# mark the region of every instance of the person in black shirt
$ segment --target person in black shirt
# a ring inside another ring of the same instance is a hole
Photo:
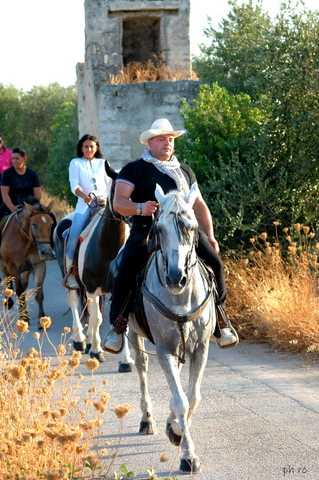
[[[12,153],[12,167],[10,167],[3,172],[1,183],[1,192],[3,200],[3,203],[0,207],[0,219],[4,216],[18,210],[19,206],[23,205],[23,201],[32,204],[40,202],[41,196],[41,185],[38,175],[36,171],[26,166],[27,157],[24,149],[20,148],[15,148]]]
[[[125,245],[112,290],[112,299],[110,311],[110,322],[112,327],[105,340],[104,348],[117,353],[121,346],[122,341],[121,334],[126,328],[128,312],[121,312],[137,275],[148,256],[146,240],[152,223],[152,216],[156,211],[158,206],[155,196],[156,183],[160,185],[165,193],[176,189],[187,195],[191,186],[195,184],[198,191],[198,195],[193,206],[194,211],[199,224],[199,238],[196,250],[199,257],[213,269],[215,275],[220,304],[224,304],[226,297],[226,287],[222,261],[218,254],[219,246],[214,234],[211,215],[198,187],[195,175],[189,166],[180,163],[174,155],[174,139],[182,135],[185,131],[174,131],[172,126],[167,119],[158,119],[152,124],[151,128],[140,135],[140,142],[149,146],[140,159],[130,162],[123,167],[117,178],[113,206],[120,214],[132,217],[132,226],[130,235]],[[228,320],[228,325],[220,328],[220,338],[215,338],[218,345],[223,348],[238,344],[238,336]]]

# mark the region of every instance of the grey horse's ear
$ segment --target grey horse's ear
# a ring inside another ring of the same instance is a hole
[[[196,183],[194,184],[193,184],[188,194],[185,198],[186,203],[190,205],[192,207],[195,201],[198,196],[198,188]]]
[[[156,184],[155,194],[156,200],[157,198],[158,203],[162,203],[165,199],[166,198],[164,192],[162,188],[159,184]]]

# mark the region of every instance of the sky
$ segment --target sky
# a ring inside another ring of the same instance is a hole
[[[57,81],[64,88],[76,82],[76,63],[84,61],[84,0],[5,0],[1,3],[0,16],[0,43],[1,53],[0,84],[7,85],[11,84],[27,92],[34,86],[41,85],[45,86]],[[213,19],[213,24],[217,27],[222,18],[226,17],[228,10],[228,0],[191,0],[190,27],[191,54],[199,54],[198,44],[205,42],[203,30],[207,25],[207,15]],[[281,0],[263,0],[263,6],[271,15],[275,15],[279,8]],[[304,0],[307,7],[311,9],[319,9],[318,0]]]

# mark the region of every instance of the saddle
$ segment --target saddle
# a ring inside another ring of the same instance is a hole
[[[97,207],[93,210],[88,223],[80,234],[73,261],[72,267],[70,271],[66,272],[65,260],[66,254],[66,247],[68,238],[71,226],[63,232],[62,236],[64,240],[63,245],[63,249],[64,269],[65,275],[62,281],[62,285],[67,289],[67,280],[70,274],[74,274],[80,286],[82,283],[79,277],[78,268],[78,261],[79,249],[81,244],[84,240],[96,226],[99,220],[105,209],[106,199],[97,199],[98,201]]]

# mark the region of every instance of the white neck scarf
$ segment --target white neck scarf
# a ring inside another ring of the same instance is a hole
[[[189,193],[189,187],[187,183],[186,179],[180,168],[180,164],[177,158],[173,155],[169,161],[161,161],[153,157],[148,150],[145,150],[141,157],[145,162],[151,163],[161,172],[167,175],[175,181],[178,190],[185,196]]]

